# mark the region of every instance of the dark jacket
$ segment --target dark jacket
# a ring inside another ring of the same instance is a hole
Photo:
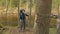
[[[20,19],[22,20],[26,19],[26,16],[29,16],[27,14],[23,13],[22,9],[20,12]]]

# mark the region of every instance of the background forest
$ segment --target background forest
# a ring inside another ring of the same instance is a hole
[[[0,26],[6,27],[4,26],[11,27],[15,27],[19,25],[19,15],[18,17],[19,11],[17,10],[23,9],[21,8],[25,9],[26,13],[31,17],[29,18],[27,18],[27,26],[26,24],[27,28],[29,23],[29,27],[32,28],[33,28],[35,16],[35,1],[34,0],[28,1],[30,0],[20,0],[20,3],[19,0],[0,0]],[[59,15],[58,14],[58,0],[52,0],[52,7],[51,14]],[[55,18],[51,18],[50,26],[51,30],[50,28],[50,34],[55,34],[56,30],[56,19]]]

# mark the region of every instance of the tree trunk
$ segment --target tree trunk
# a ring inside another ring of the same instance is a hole
[[[26,8],[27,6],[27,11],[29,11],[29,18],[28,16],[29,20],[29,21],[28,25],[29,23],[28,28],[31,24],[31,18],[32,6],[32,0],[25,0],[27,1],[27,5]]]
[[[31,18],[32,6],[32,0],[29,0],[30,3],[29,8],[30,14],[29,19],[29,23],[30,25],[28,26],[31,26]]]
[[[60,34],[60,18],[57,18],[57,34]]]
[[[9,5],[8,0],[6,0],[6,24],[7,22],[7,17],[8,7]]]
[[[60,34],[60,0],[59,0],[58,5],[58,13],[57,24],[57,34]]]
[[[18,27],[20,27],[20,18],[19,20],[20,17],[19,15],[20,11],[19,13],[20,9],[20,0],[18,0]]]
[[[34,34],[49,34],[49,29],[50,17],[51,12],[52,0],[36,0],[36,12],[37,16],[35,29],[36,30]]]

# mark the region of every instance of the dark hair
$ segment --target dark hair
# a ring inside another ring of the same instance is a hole
[[[23,9],[21,9],[20,12],[21,13],[25,12],[25,10]]]
[[[20,10],[20,14],[21,13],[24,11]]]
[[[25,12],[24,8],[23,11]]]

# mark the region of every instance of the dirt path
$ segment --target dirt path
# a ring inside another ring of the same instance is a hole
[[[31,30],[28,29],[27,28],[25,32],[19,32],[19,28],[11,28],[5,33],[3,34],[33,34]]]
[[[19,33],[18,29],[14,28],[12,29],[10,29],[10,34],[19,34]]]

